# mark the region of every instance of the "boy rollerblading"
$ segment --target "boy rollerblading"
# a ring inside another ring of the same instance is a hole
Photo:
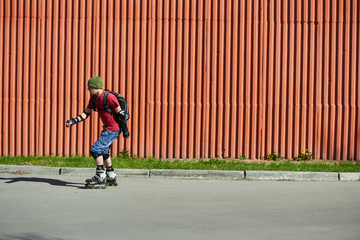
[[[117,139],[121,132],[123,132],[123,136],[127,139],[130,135],[126,123],[130,116],[129,115],[127,104],[125,99],[121,95],[107,90],[103,90],[103,82],[101,78],[94,76],[88,82],[88,89],[91,95],[87,108],[78,116],[66,122],[66,127],[70,127],[87,119],[93,110],[98,112],[103,124],[103,129],[97,141],[91,146],[90,153],[95,160],[97,166],[96,173],[94,177],[86,180],[85,188],[106,188],[107,185],[113,186],[117,186],[116,174],[112,166],[112,162],[109,153],[110,148],[113,142]],[[104,168],[104,164],[106,168],[106,172]]]

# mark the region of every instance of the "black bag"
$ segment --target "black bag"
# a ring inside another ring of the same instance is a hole
[[[117,93],[106,89],[104,94],[103,103],[103,109],[96,109],[95,107],[95,103],[96,99],[97,98],[93,97],[91,106],[94,111],[101,110],[106,110],[107,112],[115,117],[115,119],[117,119],[115,115],[108,106],[107,103],[107,97],[109,93],[113,94],[118,100],[120,106],[125,115],[125,121],[126,121],[130,118],[129,111],[127,104],[127,102],[124,97]]]
[[[113,115],[115,119],[118,123],[122,132],[123,132],[123,135],[126,139],[130,134],[127,127],[126,121],[130,118],[129,111],[125,98],[123,97],[119,94],[115,92],[105,89],[105,91],[103,101],[103,109],[96,109],[95,107],[95,103],[96,99],[94,96],[92,100],[91,106],[94,111],[101,110],[106,110],[109,114]],[[120,113],[124,116],[124,119],[120,120],[111,110],[108,106],[107,103],[107,98],[108,94],[113,94],[117,99],[121,108],[122,109]]]

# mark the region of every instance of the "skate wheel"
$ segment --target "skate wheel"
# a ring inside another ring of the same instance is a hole
[[[97,185],[89,184],[85,184],[85,188],[88,189],[105,189],[107,187],[106,184],[102,185]]]
[[[119,184],[115,183],[108,183],[108,186],[117,186]]]
[[[110,182],[112,183],[108,182],[107,185],[110,186],[118,186],[118,183],[116,182]]]

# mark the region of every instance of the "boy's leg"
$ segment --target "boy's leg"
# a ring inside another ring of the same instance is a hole
[[[97,175],[102,178],[104,178],[106,177],[104,168],[103,166],[104,162],[103,155],[99,154],[96,153],[96,148],[92,147],[90,152],[94,159],[97,166],[96,171],[96,175]],[[95,145],[94,143],[93,147]]]
[[[105,162],[105,166],[111,166],[111,159],[109,155],[110,146],[116,139],[119,135],[120,133],[119,131],[115,132],[112,132],[108,130],[104,129],[101,133],[99,138],[93,145],[90,150],[90,153],[95,160],[97,166],[102,165],[104,165],[104,161]]]
[[[111,156],[110,158],[109,154],[107,154],[103,155],[104,162],[103,160],[105,167],[111,167],[112,165]]]
[[[101,155],[95,159],[95,162],[97,166],[102,165],[104,165],[104,162],[103,155]]]
[[[87,179],[86,179],[85,183],[86,181],[85,187],[88,188],[106,188],[106,174],[105,170],[103,166],[103,156],[101,155],[96,157],[96,155],[95,154],[91,154],[94,156],[97,167],[96,169],[96,173],[94,177]]]
[[[100,135],[99,139],[94,143],[90,150],[90,154],[94,159],[97,166],[96,171],[96,173],[94,177],[89,179],[86,179],[86,187],[95,188],[100,187],[105,188],[106,186],[106,172],[103,165],[104,161],[103,152],[106,151],[107,137],[109,134],[109,132],[103,130]]]
[[[109,154],[105,154],[107,155],[104,155],[104,162],[106,169],[107,185],[112,186],[112,185],[117,186],[117,180],[115,171],[112,166],[111,157],[110,158]]]
[[[109,152],[111,144],[116,140],[120,133],[120,131],[114,132],[104,129],[101,134],[99,138],[94,144],[91,148],[90,151],[91,154],[95,160],[97,167],[97,175],[101,177],[101,178],[105,178],[111,183],[108,185],[117,185],[116,182],[116,175],[114,169],[112,168],[112,164]],[[106,173],[104,167],[104,163],[106,168]],[[98,173],[99,171],[103,171],[99,174]]]

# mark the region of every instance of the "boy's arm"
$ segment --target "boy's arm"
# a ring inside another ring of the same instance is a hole
[[[119,106],[114,109],[115,115],[118,118],[120,127],[122,132],[123,132],[123,137],[128,138],[130,135],[126,122],[125,115],[124,111],[122,110],[120,106]]]
[[[83,113],[82,113],[75,118],[73,118],[71,119],[66,122],[66,127],[70,127],[76,124],[85,120],[90,116],[92,109],[88,108],[86,108]]]
[[[114,109],[115,115],[116,115],[121,111],[121,107],[119,106]]]

